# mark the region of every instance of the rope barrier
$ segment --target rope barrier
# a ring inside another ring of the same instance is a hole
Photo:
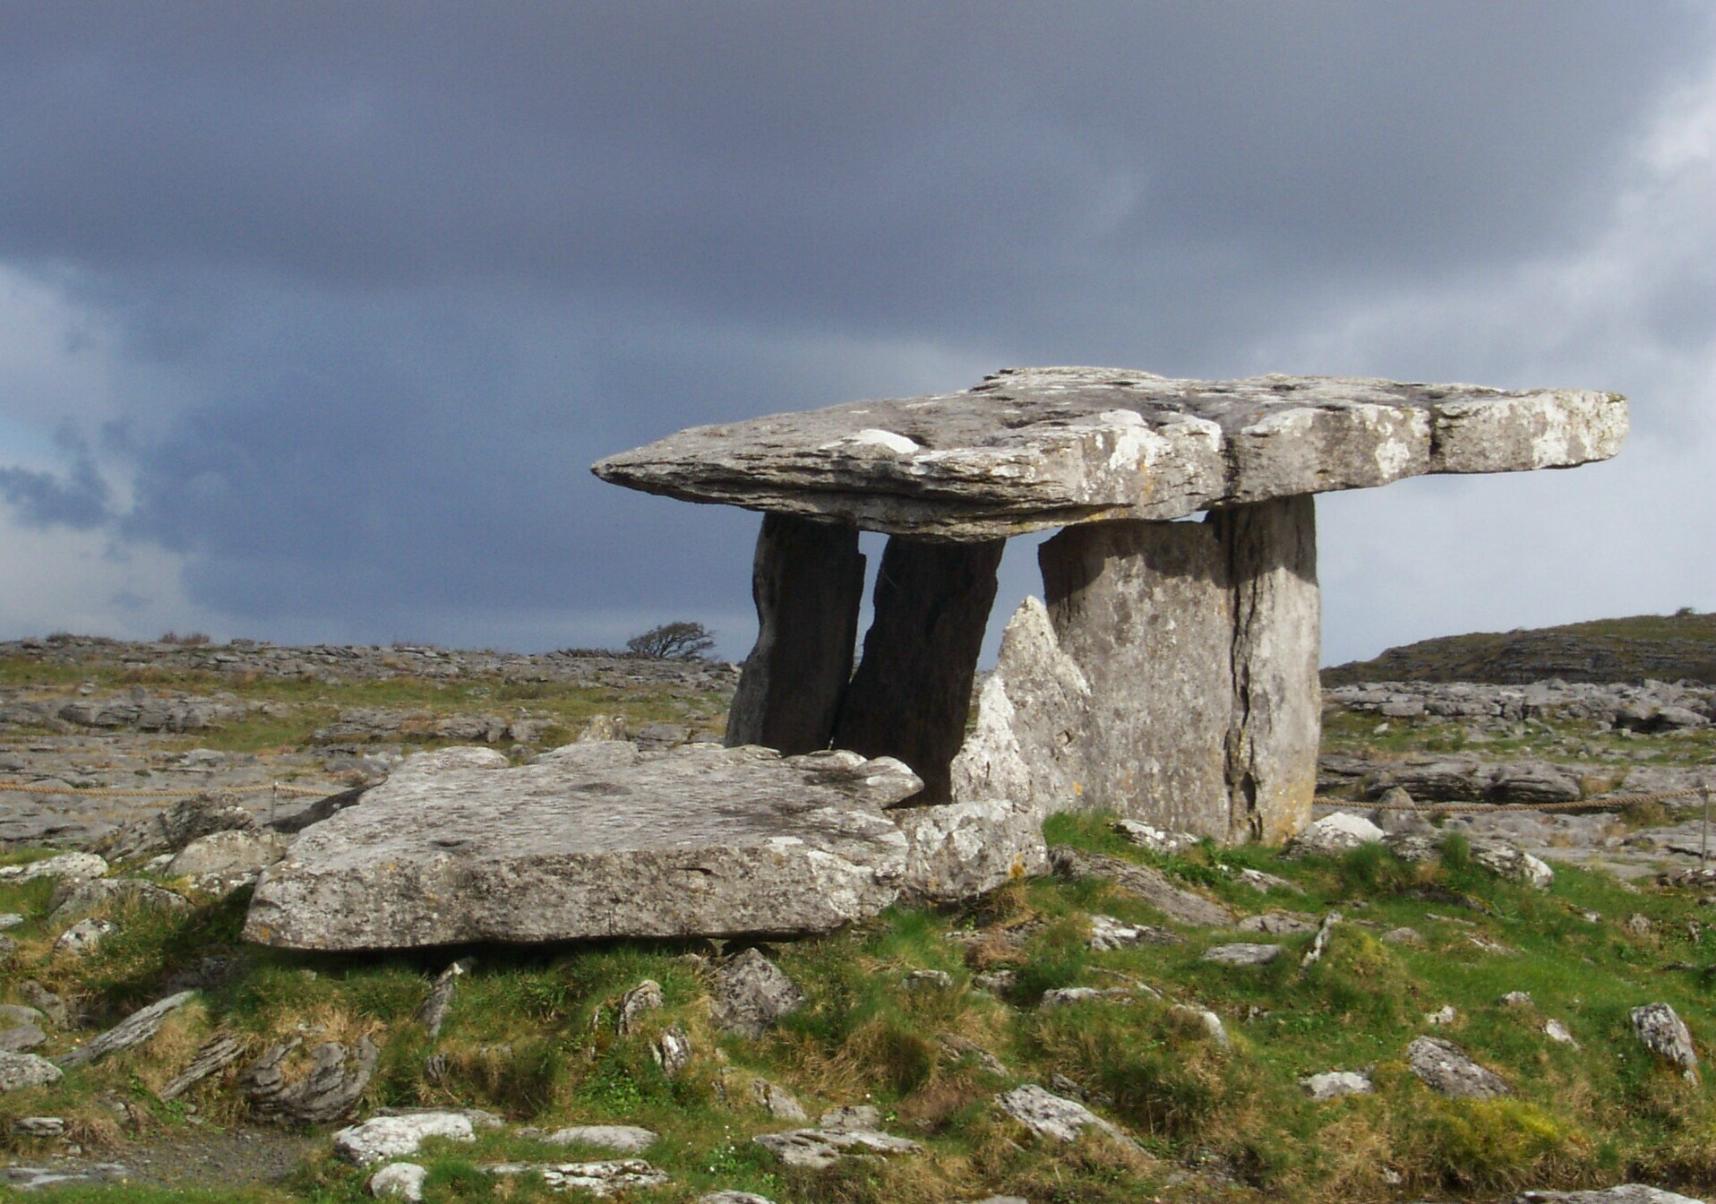
[[[1707,787],[1694,787],[1677,790],[1622,796],[1605,796],[1573,802],[1555,803],[1522,803],[1506,804],[1445,802],[1441,803],[1386,803],[1335,799],[1318,795],[1312,800],[1315,806],[1351,810],[1454,813],[1481,813],[1486,814],[1527,811],[1548,812],[1575,811],[1596,811],[1619,809],[1699,796],[1705,793]]]

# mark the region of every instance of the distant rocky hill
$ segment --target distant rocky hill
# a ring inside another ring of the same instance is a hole
[[[1571,682],[1626,682],[1691,680],[1716,684],[1716,614],[1683,613],[1670,616],[1648,615],[1592,621],[1548,628],[1442,637],[1389,649],[1374,659],[1343,664],[1322,670],[1325,687],[1380,681],[1474,682],[1520,684],[1555,678]]]

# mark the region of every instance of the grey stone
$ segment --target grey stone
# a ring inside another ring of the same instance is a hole
[[[752,590],[759,621],[759,636],[745,663],[729,712],[725,739],[729,745],[758,744],[793,755],[830,747],[839,706],[851,676],[865,568],[855,527],[814,522],[779,513],[764,516],[754,559]]]
[[[616,1153],[627,1154],[641,1153],[659,1139],[659,1134],[645,1128],[629,1125],[575,1125],[556,1130],[541,1139],[550,1144],[561,1145],[583,1144],[603,1148]]]
[[[1356,1094],[1370,1094],[1374,1089],[1372,1079],[1367,1072],[1331,1071],[1309,1076],[1299,1081],[1313,1100],[1325,1101]]]
[[[871,1105],[843,1105],[824,1112],[819,1119],[818,1123],[821,1128],[831,1130],[875,1130],[882,1123],[882,1116],[879,1109]]]
[[[131,1172],[124,1165],[115,1163],[99,1163],[60,1167],[0,1166],[0,1183],[25,1192],[51,1186],[105,1183],[128,1178]]]
[[[1319,962],[1326,951],[1335,926],[1343,919],[1340,912],[1328,912],[1320,922],[1311,942],[1301,958],[1300,969],[1308,969]]]
[[[53,1022],[56,1026],[65,1027],[72,1021],[71,1012],[62,997],[44,987],[34,979],[25,979],[18,987],[19,995]]]
[[[896,757],[923,778],[922,805],[951,800],[951,765],[964,740],[977,661],[988,615],[995,596],[1003,540],[950,544],[894,536],[886,545],[874,588],[872,624],[865,637],[863,655],[842,698],[832,744],[870,757]]]
[[[1008,1077],[1010,1072],[1007,1066],[989,1050],[969,1038],[954,1033],[943,1033],[938,1038],[938,1043],[949,1058],[956,1061],[969,1056],[976,1065],[987,1073],[1000,1077]]]
[[[902,980],[902,985],[909,990],[939,989],[943,990],[951,988],[953,984],[952,975],[945,971],[935,970],[915,970],[907,973]]]
[[[299,1037],[270,1047],[240,1074],[239,1084],[253,1111],[263,1118],[298,1124],[327,1123],[344,1117],[356,1103],[373,1074],[380,1053],[375,1043],[365,1034],[352,1050],[338,1042],[322,1042],[311,1051],[311,1066],[301,1076],[288,1078],[284,1068],[288,1057],[303,1042]]]
[[[1500,1000],[1502,1006],[1512,1008],[1527,1008],[1532,1007],[1534,1003],[1532,995],[1528,992],[1522,991],[1512,991],[1503,995]]]
[[[24,917],[17,913],[0,913],[0,931],[5,931],[20,926],[24,921]]]
[[[1509,471],[1580,463],[1613,455],[1627,431],[1626,401],[1615,394],[1572,391],[1505,392],[1464,385],[1399,384],[1382,380],[1271,376],[1216,382],[1173,380],[1138,371],[1108,368],[1020,368],[995,374],[970,390],[908,399],[872,401],[692,429],[594,465],[603,480],[670,496],[843,521],[867,529],[959,539],[989,538],[1094,519],[1175,519],[1223,504],[1378,485],[1422,473]]]
[[[0,1050],[0,1094],[28,1087],[46,1085],[57,1082],[63,1077],[60,1067],[45,1059],[29,1053]]]
[[[754,1141],[772,1153],[787,1167],[825,1170],[844,1157],[854,1155],[881,1155],[915,1153],[923,1148],[914,1141],[874,1130],[855,1128],[824,1129],[805,1128],[755,1136]]]
[[[1580,1048],[1579,1043],[1560,1020],[1552,1018],[1545,1021],[1543,1031],[1548,1038],[1556,1043],[1568,1045],[1576,1049]]]
[[[247,1048],[245,1042],[235,1034],[224,1030],[214,1034],[200,1047],[190,1063],[156,1093],[163,1102],[175,1099],[197,1083],[221,1071],[238,1061]]]
[[[1087,944],[1094,951],[1108,951],[1145,943],[1156,944],[1175,944],[1180,938],[1174,933],[1153,926],[1128,924],[1110,916],[1093,913],[1090,917],[1090,936]]]
[[[93,879],[70,885],[63,880],[56,889],[50,903],[52,910],[47,921],[52,925],[67,924],[86,917],[99,908],[115,906],[184,912],[192,908],[189,900],[174,892],[142,879],[115,878],[111,879]]]
[[[1036,1136],[1064,1143],[1076,1141],[1087,1128],[1121,1140],[1127,1140],[1124,1133],[1111,1123],[1094,1114],[1080,1102],[1058,1096],[1035,1084],[1027,1084],[1014,1089],[999,1097],[996,1103],[1005,1113],[1021,1123]]]
[[[1278,911],[1271,911],[1243,918],[1237,925],[1238,930],[1273,935],[1293,935],[1314,932],[1318,926],[1317,920],[1312,917]]]
[[[1512,1089],[1499,1076],[1475,1062],[1455,1044],[1440,1038],[1418,1036],[1407,1048],[1408,1065],[1414,1075],[1439,1094],[1454,1098],[1490,1098],[1512,1094]]]
[[[1280,957],[1284,951],[1282,946],[1267,944],[1243,943],[1232,943],[1213,947],[1205,951],[1199,960],[1219,965],[1240,967],[1266,965]]]
[[[108,862],[94,853],[74,851],[19,865],[0,867],[0,882],[16,885],[44,878],[54,878],[63,883],[75,883],[100,878],[108,872]]]
[[[1230,1048],[1231,1040],[1219,1016],[1211,1009],[1189,1005],[1177,1004],[1168,1008],[1168,1014],[1197,1028],[1210,1040],[1222,1048]]]
[[[663,1030],[657,1037],[652,1047],[652,1054],[666,1077],[675,1079],[692,1061],[694,1050],[687,1033],[681,1026],[674,1024]]]
[[[17,1118],[11,1122],[11,1131],[20,1136],[38,1140],[57,1138],[65,1135],[67,1125],[64,1118],[55,1116],[29,1116]]]
[[[255,874],[285,856],[288,840],[275,832],[228,829],[197,837],[176,853],[165,869],[166,877],[240,877]]]
[[[38,1024],[46,1019],[44,1012],[35,1007],[10,1004],[0,1004],[0,1024]]]
[[[1605,1189],[1577,1191],[1554,1191],[1532,1190],[1521,1193],[1514,1198],[1513,1204],[1704,1204],[1700,1199],[1641,1184],[1625,1184]]]
[[[1189,832],[1167,831],[1141,821],[1129,819],[1119,819],[1113,825],[1113,830],[1133,844],[1159,854],[1172,855],[1198,843],[1199,837]]]
[[[971,900],[1018,879],[1045,874],[1049,868],[1048,850],[1042,835],[1040,812],[1028,802],[997,799],[892,809],[889,814],[908,840],[907,864],[901,890],[904,898],[935,904]]]
[[[197,992],[187,990],[168,996],[134,1012],[119,1023],[86,1043],[56,1059],[60,1066],[75,1066],[91,1063],[111,1054],[130,1048],[152,1038],[171,1014],[192,1000]]]
[[[1363,816],[1347,812],[1335,812],[1309,824],[1291,840],[1286,851],[1289,856],[1318,855],[1338,855],[1367,843],[1381,843],[1387,834]]]
[[[401,1199],[416,1204],[424,1199],[423,1191],[428,1175],[427,1168],[411,1162],[396,1162],[380,1169],[367,1181],[366,1189],[372,1197]]]
[[[31,1023],[27,1023],[0,1028],[0,1051],[20,1052],[38,1047],[46,1042],[48,1036],[40,1027]]]
[[[101,848],[113,858],[126,860],[162,852],[177,853],[198,838],[222,831],[251,831],[257,827],[257,820],[236,795],[204,792],[180,801],[167,809],[144,816],[118,829],[103,840]]]
[[[503,1163],[482,1165],[479,1169],[490,1175],[505,1177],[533,1174],[540,1176],[548,1189],[555,1191],[580,1191],[600,1198],[633,1189],[662,1186],[669,1182],[669,1177],[646,1161],[634,1158],[576,1163]]]
[[[650,979],[644,979],[624,994],[617,1009],[616,1028],[620,1036],[629,1035],[637,1025],[640,1017],[663,1006],[664,998],[660,984]]]
[[[1141,899],[1171,919],[1185,924],[1203,926],[1223,926],[1234,922],[1234,915],[1226,906],[1175,884],[1159,870],[1103,854],[1086,853],[1066,846],[1053,846],[1050,851],[1051,861],[1057,874],[1067,877],[1089,877],[1106,879]]]
[[[361,803],[307,830],[258,883],[245,928],[247,939],[270,945],[322,949],[395,948],[485,940],[523,942],[591,938],[820,932],[877,913],[896,899],[906,866],[909,842],[881,808],[916,793],[920,781],[897,761],[830,752],[787,758],[765,749],[690,745],[647,758],[625,743],[579,743],[510,769],[498,752],[471,749],[464,764],[436,752],[411,758]]]
[[[751,1087],[753,1097],[759,1106],[777,1119],[793,1122],[803,1122],[808,1120],[808,1114],[799,1100],[786,1089],[759,1077],[753,1081]]]
[[[712,992],[711,1018],[717,1026],[725,1031],[753,1038],[760,1037],[786,1015],[804,1005],[805,996],[795,983],[759,950],[749,947],[723,963],[715,973]]]
[[[1432,1026],[1448,1026],[1454,1024],[1458,1018],[1458,1011],[1451,1005],[1445,1005],[1434,1012],[1426,1013],[1423,1018],[1425,1023]]]
[[[448,965],[436,978],[427,997],[414,1017],[423,1026],[430,1037],[439,1036],[456,994],[458,979],[471,971],[474,965],[474,958],[457,959]]]
[[[85,956],[95,951],[106,936],[117,930],[117,926],[110,921],[92,918],[86,918],[73,923],[55,941],[53,948],[54,952],[76,957]]]
[[[1044,1008],[1063,1007],[1085,1002],[1102,1001],[1137,1002],[1142,993],[1131,988],[1109,988],[1069,987],[1049,989],[1042,994],[1039,1005]]]
[[[704,1194],[696,1198],[695,1204],[774,1204],[768,1198],[752,1193],[727,1190]]]
[[[432,1111],[400,1116],[378,1116],[339,1130],[332,1136],[335,1155],[357,1166],[367,1166],[387,1159],[408,1157],[418,1152],[424,1140],[434,1136],[468,1143],[476,1138],[471,1119],[460,1111]]]
[[[1631,1009],[1629,1015],[1636,1037],[1656,1058],[1680,1069],[1687,1081],[1697,1083],[1698,1058],[1689,1030],[1670,1004],[1658,1002]]]
[[[1541,860],[1504,841],[1489,839],[1475,839],[1470,842],[1472,860],[1499,876],[1519,881],[1540,890],[1547,889],[1553,882],[1553,871]]]

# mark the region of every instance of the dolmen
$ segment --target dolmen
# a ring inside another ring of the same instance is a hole
[[[602,480],[691,501],[735,505],[764,512],[752,576],[761,632],[741,674],[726,739],[796,754],[833,747],[902,760],[926,783],[918,804],[990,798],[1028,801],[1045,810],[1090,806],[1224,841],[1285,839],[1308,823],[1317,770],[1320,618],[1313,495],[1435,473],[1486,473],[1572,466],[1613,456],[1628,430],[1627,402],[1620,394],[1572,390],[1517,391],[1360,378],[1266,376],[1224,381],[1183,380],[1108,367],[1008,368],[961,392],[848,404],[690,429],[594,465]],[[969,736],[971,688],[1006,537],[1062,527],[1038,549],[1045,600],[1028,599],[1009,624]],[[852,666],[865,569],[858,531],[887,532],[862,657]]]
[[[1097,367],[1004,370],[961,392],[847,405],[692,429],[594,465],[600,478],[668,496],[762,510],[752,581],[760,629],[731,703],[725,742],[651,751],[613,740],[573,744],[516,767],[491,748],[418,753],[354,804],[307,828],[257,883],[244,933],[249,940],[287,948],[347,950],[609,938],[788,935],[826,931],[875,914],[898,899],[955,902],[1048,867],[1040,820],[1053,811],[1087,806],[1223,841],[1284,840],[1309,822],[1319,734],[1319,603],[1313,494],[1432,473],[1480,473],[1570,466],[1614,455],[1627,431],[1626,400],[1615,394],[1276,376],[1207,383]],[[1038,550],[1044,589],[1011,618],[972,723],[972,687],[1006,537],[1060,527]],[[889,535],[875,578],[872,623],[853,665],[866,568],[859,530]]]

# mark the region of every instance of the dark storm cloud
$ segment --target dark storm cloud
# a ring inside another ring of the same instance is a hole
[[[109,509],[110,491],[84,441],[72,428],[62,427],[54,440],[71,463],[64,472],[0,466],[0,498],[13,507],[23,522],[36,527],[62,526],[80,530],[89,530],[106,524],[112,517]]]
[[[1711,17],[1696,4],[1474,3],[1171,5],[574,5],[12,6],[0,22],[0,262],[47,274],[117,330],[124,405],[141,417],[107,446],[132,486],[119,534],[185,554],[193,597],[236,618],[307,628],[336,616],[442,613],[464,639],[511,614],[663,607],[675,618],[747,590],[746,517],[643,498],[594,483],[585,470],[596,457],[692,423],[872,394],[957,386],[1004,362],[1108,362],[1169,372],[1348,371],[1357,363],[1250,363],[1261,338],[1417,285],[1563,252],[1607,221],[1643,121],[1711,55]],[[8,467],[0,488],[20,512],[96,525],[111,506],[88,456],[65,477]],[[1688,265],[1685,286],[1653,294],[1662,331],[1697,338],[1701,269]]]

